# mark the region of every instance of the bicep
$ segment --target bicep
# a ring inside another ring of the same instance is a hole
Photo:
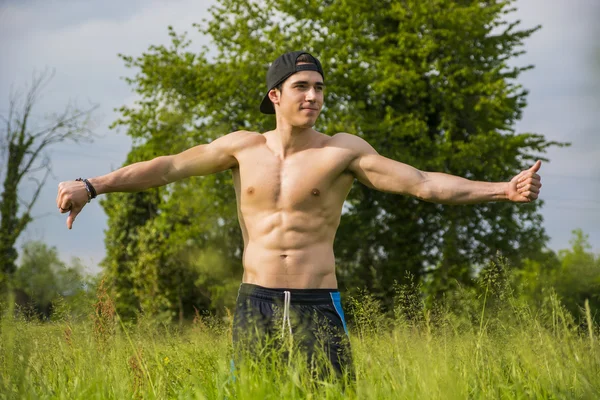
[[[352,162],[350,166],[351,171],[359,181],[369,187],[380,191],[401,194],[405,194],[421,198],[423,198],[423,188],[427,178],[425,173],[409,165],[388,158],[380,155],[373,149],[369,146],[371,148],[360,152]]]
[[[238,164],[234,154],[234,149],[231,134],[222,137],[208,144],[199,145],[175,155],[169,156],[171,165],[167,174],[166,180],[170,182],[192,176],[203,176],[223,171],[231,168]]]

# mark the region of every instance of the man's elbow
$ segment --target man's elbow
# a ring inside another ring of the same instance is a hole
[[[452,199],[451,194],[446,191],[429,186],[420,189],[415,197],[421,200],[432,203],[448,205],[456,204]]]
[[[431,202],[435,202],[435,192],[430,179],[426,172],[418,171],[419,175],[414,185],[411,187],[410,194],[416,198],[424,201]]]
[[[430,180],[425,176],[424,180],[414,187],[413,192],[413,196],[420,200],[433,203],[443,204],[447,204],[446,194],[443,189],[437,186]]]
[[[179,172],[174,162],[174,156],[159,156],[151,161],[156,164],[154,169],[160,181],[160,186],[165,185],[178,180]]]
[[[434,196],[434,194],[431,188],[426,185],[421,184],[416,187],[412,194],[414,197],[420,200],[429,202],[433,202],[435,201]]]

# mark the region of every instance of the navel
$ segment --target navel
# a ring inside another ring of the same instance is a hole
[[[312,195],[315,196],[320,196],[320,192],[317,188],[313,188],[312,191]]]
[[[251,187],[248,187],[247,192],[250,196],[251,195],[253,194],[255,190],[254,187],[250,186]]]

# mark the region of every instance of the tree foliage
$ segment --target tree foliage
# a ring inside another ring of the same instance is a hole
[[[212,40],[212,48],[193,53],[186,34],[180,35],[169,28],[170,46],[152,46],[140,57],[122,56],[127,66],[138,72],[128,81],[140,98],[135,107],[121,107],[122,116],[114,125],[125,127],[136,143],[128,162],[181,150],[241,128],[262,132],[274,128],[274,117],[259,114],[258,105],[265,92],[264,79],[269,62],[286,51],[304,49],[319,57],[324,65],[327,88],[325,105],[316,129],[328,134],[344,131],[362,136],[384,155],[424,170],[446,172],[472,179],[505,182],[555,144],[536,133],[516,133],[513,127],[526,105],[526,91],[517,82],[518,75],[532,66],[513,67],[508,64],[522,52],[522,43],[539,28],[519,29],[519,23],[506,23],[513,1],[395,0],[368,2],[356,0],[220,0],[212,10],[212,19],[195,26]],[[469,282],[474,268],[500,252],[514,265],[520,265],[520,254],[538,255],[547,239],[541,224],[540,202],[523,206],[501,203],[459,207],[429,204],[409,198],[376,192],[357,184],[348,198],[335,246],[341,288],[351,290],[365,286],[383,300],[391,295],[390,283],[409,275],[428,282],[435,291],[443,291],[456,282]],[[236,222],[235,201],[229,173],[194,179],[157,190],[157,196],[114,195],[104,204],[109,213],[123,200],[146,198],[112,219],[107,239],[109,272],[116,282],[126,276],[132,282],[147,279],[135,296],[139,304],[161,293],[164,309],[176,310],[174,292],[184,290],[193,299],[193,286],[183,288],[176,277],[201,274],[181,259],[181,254],[208,249],[219,254],[219,268],[234,272],[241,261],[242,245]],[[115,248],[126,249],[131,264],[119,263]],[[118,232],[131,221],[137,221],[131,231]],[[206,292],[213,297],[217,283]],[[113,240],[126,235],[127,241]]]
[[[552,283],[567,308],[573,315],[582,317],[584,319],[585,312],[584,307],[587,300],[596,322],[600,322],[600,256],[592,253],[588,235],[585,234],[579,229],[573,231],[573,237],[570,243],[572,247],[569,249],[559,251],[558,256],[560,263],[560,268],[552,271]]]
[[[586,320],[585,311],[585,302],[589,301],[592,317],[596,323],[600,322],[600,256],[592,252],[592,248],[589,242],[589,237],[581,229],[576,229],[570,242],[571,248],[561,250],[557,253],[546,253],[545,259],[535,260],[526,259],[523,268],[516,273],[515,280],[517,289],[526,299],[539,306],[543,306],[544,301],[550,290],[554,291],[571,314],[582,321]]]
[[[53,314],[54,305],[58,304],[69,309],[73,316],[87,315],[91,303],[89,294],[89,287],[92,283],[84,272],[84,266],[78,259],[74,259],[70,265],[65,264],[59,257],[56,247],[48,247],[44,242],[32,241],[24,244],[20,264],[14,275],[13,286],[17,294],[17,303],[26,310],[33,311],[34,315],[47,318]]]

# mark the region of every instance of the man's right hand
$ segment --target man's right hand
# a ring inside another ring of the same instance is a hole
[[[88,201],[88,193],[84,182],[80,181],[67,181],[63,182],[60,182],[58,186],[57,205],[58,208],[61,213],[69,213],[67,220],[67,225],[68,229],[71,229],[76,216],[80,213],[83,208]]]

